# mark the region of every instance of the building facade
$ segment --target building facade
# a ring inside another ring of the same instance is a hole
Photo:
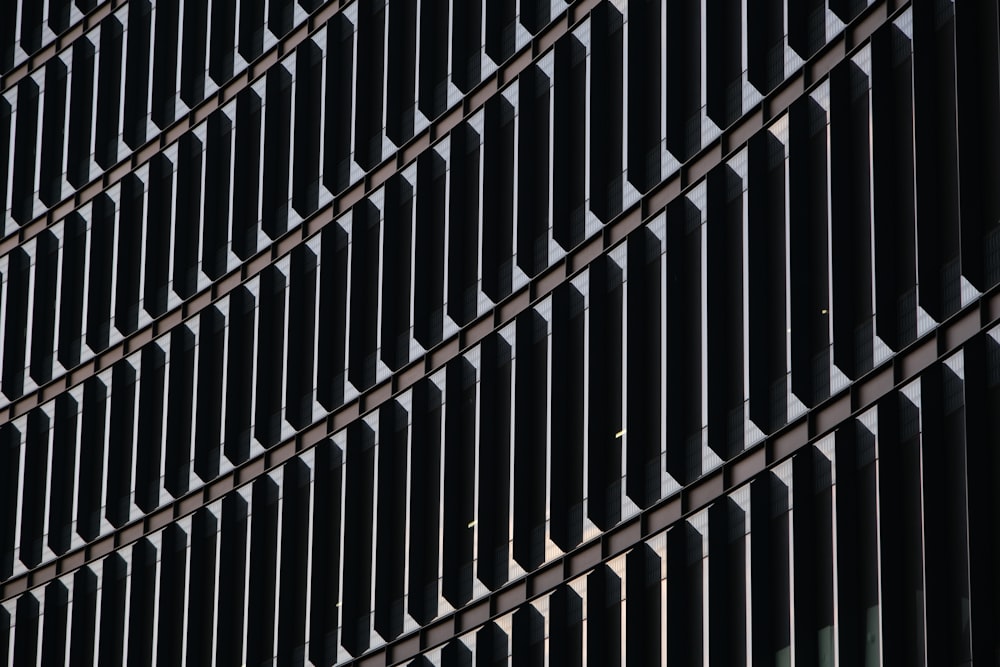
[[[1000,664],[1000,70],[1000,25],[996,1],[942,0],[0,0],[0,577],[0,665],[382,665],[959,666]]]

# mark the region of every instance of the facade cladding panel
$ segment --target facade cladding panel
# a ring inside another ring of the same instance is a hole
[[[994,665],[1000,655],[1000,24],[996,2],[972,0],[210,0],[0,0],[0,664],[471,665]]]

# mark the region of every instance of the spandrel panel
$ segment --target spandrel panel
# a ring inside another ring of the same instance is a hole
[[[252,61],[262,53],[264,46],[264,10],[265,4],[264,0],[250,0],[240,3],[239,12],[239,22],[237,40],[239,54],[248,62]]]
[[[232,117],[222,110],[217,110],[210,115],[206,124],[204,143],[203,213],[199,216],[191,212],[188,224],[197,225],[200,217],[201,227],[201,270],[208,278],[217,279],[226,271],[229,256],[228,247],[232,242],[232,251],[238,255],[242,250],[244,242],[244,227],[234,221],[230,230],[230,211],[244,213],[243,204],[230,208],[230,188],[240,183],[245,165],[241,160],[239,169],[231,171],[230,160],[234,153],[233,145],[234,135]],[[188,189],[201,182],[201,177],[193,173],[199,169],[198,161],[192,158],[191,163],[179,165],[181,172],[178,177],[178,194],[188,194]],[[237,98],[235,110],[242,123],[238,136],[242,138],[247,122],[246,113],[239,113],[244,107],[246,96],[253,93],[245,93]],[[249,193],[245,193],[249,199],[254,199]],[[185,159],[182,146],[181,158]],[[237,154],[243,158],[242,150]]]
[[[166,528],[159,536],[161,543],[159,551],[160,564],[156,586],[156,636],[157,640],[156,657],[157,664],[172,665],[183,665],[184,625],[187,608],[186,601],[189,550],[188,545],[189,533],[180,525],[175,524]]]
[[[666,226],[667,302],[676,315],[667,317],[666,341],[667,351],[667,402],[666,471],[679,482],[688,482],[719,464],[718,454],[710,448],[707,430],[711,378],[707,376],[709,361],[708,280],[710,259],[707,235],[706,184],[698,184],[686,197],[674,201],[667,209]]]
[[[15,126],[15,122],[12,105],[6,96],[0,96],[0,154],[4,159],[4,164],[10,164],[13,151],[14,140],[12,133]],[[10,182],[9,169],[0,169],[0,229],[5,235],[12,226],[13,220],[8,222],[9,215],[8,200]]]
[[[219,473],[223,419],[225,364],[224,353],[226,342],[225,317],[216,307],[205,309],[199,318],[199,344],[196,382],[198,398],[194,412],[194,472],[203,481],[209,481]]]
[[[435,119],[447,108],[448,86],[448,40],[439,35],[442,26],[447,26],[449,17],[449,0],[431,0],[420,4],[420,42],[418,59],[419,65],[419,84],[417,94],[419,110],[429,119]]]
[[[828,106],[827,88],[821,88],[815,94],[798,100],[789,110],[789,179],[788,183],[789,227],[789,262],[791,274],[799,278],[790,284],[791,316],[790,327],[795,335],[791,338],[791,359],[792,391],[808,407],[814,405],[835,391],[830,348],[832,340],[830,312],[832,300],[829,261],[830,239],[829,227],[828,162],[829,131],[827,110]]]
[[[515,197],[517,173],[515,165],[515,134],[514,107],[507,95],[501,94],[490,99],[485,106],[483,146],[484,166],[482,254],[483,292],[494,302],[498,302],[513,292],[519,270],[514,264]]]
[[[280,512],[279,571],[280,575],[276,623],[277,627],[277,639],[275,650],[279,664],[294,664],[304,659],[306,636],[308,581],[312,570],[309,555],[311,500],[311,481],[312,471],[304,459],[295,459],[283,465],[281,508]],[[326,564],[316,563],[317,568]]]
[[[657,223],[641,230],[628,239],[627,258],[630,269],[627,290],[628,319],[626,336],[627,356],[626,376],[628,401],[624,435],[627,448],[627,494],[640,507],[647,507],[665,495],[665,491],[677,482],[665,475],[666,399],[666,264],[662,236],[665,222],[661,216]]]
[[[743,3],[738,0],[720,0],[706,3],[704,16],[706,53],[705,67],[706,87],[706,113],[708,118],[721,128],[727,127],[741,115],[744,108],[743,99],[745,94],[746,64],[744,45],[746,38],[748,17],[744,15]],[[789,4],[799,6],[798,1]]]
[[[183,135],[178,142],[175,178],[174,215],[172,223],[173,243],[171,286],[174,292],[182,299],[191,297],[198,288],[199,248],[202,242],[206,248],[219,243],[210,241],[208,235],[202,240],[200,232],[202,192],[206,198],[210,196],[207,188],[203,188],[203,164],[206,142],[196,132],[190,132]],[[218,120],[218,116],[213,116],[207,125],[211,128]],[[229,215],[222,215],[221,219],[226,220]]]
[[[18,480],[20,467],[21,433],[13,423],[9,422],[0,427],[0,454],[3,458],[3,492],[3,510],[0,536],[2,548],[0,559],[0,577],[5,579],[12,574],[15,558],[14,548],[16,543],[17,499],[19,488]]]
[[[44,86],[44,106],[41,118],[41,140],[39,154],[39,181],[38,185],[39,199],[48,206],[54,205],[61,198],[63,174],[63,160],[64,140],[66,129],[67,67],[61,58],[55,57],[45,65]]]
[[[519,76],[517,115],[516,123],[518,128],[517,147],[517,207],[516,248],[517,264],[528,276],[535,276],[548,265],[548,242],[550,219],[550,198],[551,184],[550,151],[551,78],[547,72],[537,65],[532,65]]]
[[[407,605],[404,597],[406,589],[406,535],[409,522],[406,511],[409,470],[414,464],[417,453],[413,449],[410,427],[411,413],[398,401],[389,401],[381,406],[378,411],[379,439],[376,468],[377,484],[375,539],[374,628],[384,640],[389,641],[399,636],[403,631],[404,615]]]
[[[144,309],[150,317],[160,317],[167,311],[170,300],[170,253],[173,222],[172,217],[175,194],[174,174],[175,164],[163,155],[157,155],[150,163],[148,177],[146,183],[148,209],[145,213],[144,228],[144,246],[142,255],[144,259],[142,300]]]
[[[324,101],[322,91],[322,63],[324,54],[320,46],[312,40],[305,40],[296,50],[294,117],[294,153],[292,183],[292,207],[302,218],[311,214],[318,208],[320,195],[320,170],[322,113]]]
[[[225,399],[224,452],[229,461],[235,465],[242,463],[250,456],[251,422],[251,403],[253,395],[254,341],[256,310],[256,299],[250,291],[242,287],[230,294],[228,302],[229,315],[227,324],[226,359],[227,370]]]
[[[452,81],[462,93],[468,94],[481,81],[483,66],[482,56],[484,43],[482,31],[483,21],[484,3],[479,0],[464,2],[452,0],[453,9],[451,53],[452,67]]]
[[[117,209],[117,248],[116,261],[113,271],[115,278],[113,315],[115,327],[122,336],[134,333],[139,325],[139,308],[141,277],[143,270],[143,254],[142,249],[145,223],[149,212],[144,183],[136,174],[130,174],[122,181]]]
[[[627,55],[629,62],[644,62],[644,67],[629,67],[627,75],[628,101],[628,164],[629,181],[641,192],[646,192],[665,175],[661,173],[661,152],[665,151],[664,117],[669,116],[667,128],[672,121],[675,105],[665,109],[664,102],[669,97],[672,101],[675,90],[664,85],[668,74],[681,60],[673,51],[675,38],[691,27],[683,24],[685,17],[673,14],[674,9],[664,4],[651,1],[629,2],[627,28],[628,32]],[[698,72],[692,72],[691,76],[698,78]],[[682,156],[672,146],[675,155]],[[693,61],[683,60],[691,66]]]
[[[343,91],[340,95],[328,96],[325,113],[323,179],[324,186],[333,194],[339,194],[352,180],[353,172],[351,155],[352,147],[351,121],[354,102],[353,92],[355,27],[345,16],[346,12],[340,12],[327,24],[326,65],[326,90]]]
[[[699,150],[702,144],[703,107],[702,38],[704,34],[702,8],[692,3],[673,3],[665,5],[666,21],[666,96],[670,103],[665,109],[666,121],[666,144],[670,152],[680,160],[687,160]]]
[[[83,351],[85,295],[87,256],[87,221],[79,214],[73,213],[63,221],[63,241],[61,255],[59,302],[58,347],[56,357],[63,368],[71,368],[80,363]]]
[[[835,433],[836,477],[837,487],[836,504],[837,526],[837,595],[839,652],[859,664],[880,665],[881,641],[879,628],[880,600],[878,573],[878,544],[879,514],[877,509],[878,461],[878,413],[870,411],[855,422],[847,422]]]
[[[749,357],[748,350],[748,290],[745,264],[749,235],[746,207],[745,163],[737,158],[709,173],[706,183],[706,216],[704,248],[707,258],[705,294],[707,363],[708,403],[708,442],[711,449],[724,460],[742,451],[746,443]]]
[[[116,363],[111,370],[111,388],[109,394],[109,417],[107,435],[107,461],[104,497],[105,501],[104,516],[115,528],[120,528],[131,519],[132,512],[131,508],[134,497],[134,464],[136,460],[136,438],[135,425],[140,366],[139,358],[134,356],[133,360],[124,359]]]
[[[921,440],[923,459],[923,483],[925,514],[925,549],[927,626],[943,628],[939,634],[927,633],[927,662],[955,655],[963,659],[971,659],[970,596],[970,577],[969,560],[961,550],[950,549],[948,545],[968,540],[970,531],[968,503],[969,481],[967,476],[968,450],[966,426],[965,361],[963,353],[959,353],[935,367],[921,379]]]
[[[376,469],[378,454],[377,431],[366,421],[352,423],[347,430],[346,472],[345,485],[344,543],[354,546],[344,551],[341,612],[343,613],[341,644],[351,656],[358,656],[372,645],[372,601],[375,584],[373,574],[375,539],[374,525]]]
[[[955,58],[955,19],[953,2],[935,2],[912,7],[913,18],[914,146],[917,161],[916,184],[918,255],[918,302],[934,320],[940,321],[957,310],[962,304],[961,288],[958,160],[957,109],[955,96],[936,94],[941,90],[955,90],[956,81]]]
[[[752,644],[752,660],[770,663],[787,664],[791,659],[791,609],[792,561],[790,532],[792,492],[791,487],[791,467],[787,462],[779,472],[766,472],[751,483],[750,490],[750,576],[751,616],[754,621],[754,640]],[[757,619],[767,619],[758,625]]]
[[[464,326],[478,315],[479,296],[480,214],[481,210],[480,193],[483,187],[480,176],[481,148],[481,137],[471,124],[462,124],[453,131],[451,137],[448,232],[447,285],[448,314],[457,325]]]
[[[98,58],[96,121],[95,125],[94,150],[95,161],[101,168],[108,169],[117,162],[119,150],[119,134],[121,126],[121,92],[123,73],[123,37],[124,29],[119,15],[110,15],[102,21],[99,35]]]
[[[210,6],[189,0],[185,0],[183,7],[183,21],[181,25],[181,34],[178,42],[181,49],[179,99],[190,108],[202,101],[206,93],[206,73],[206,54],[207,42],[214,42],[218,34],[213,30],[209,40],[208,11]]]
[[[835,543],[837,513],[835,509],[835,436],[827,436],[814,447],[800,452],[793,458],[793,510],[792,518],[794,579],[792,596],[795,612],[795,659],[823,665],[832,664],[837,639],[835,635],[837,593],[835,589],[838,560]]]
[[[0,32],[0,71],[6,72],[13,65],[16,46],[16,38],[17,26],[15,21],[5,21]],[[8,0],[4,6],[6,11],[15,6],[14,0]]]
[[[441,548],[442,540],[443,501],[442,456],[445,427],[444,421],[446,396],[436,382],[427,380],[413,387],[411,395],[410,473],[408,506],[410,515],[407,528],[407,613],[420,625],[426,624],[439,614],[441,607],[439,600],[441,583],[439,576],[444,577]],[[471,449],[471,442],[463,443]]]
[[[98,661],[113,664],[122,663],[126,657],[126,610],[129,582],[127,575],[129,561],[117,554],[112,554],[103,560],[100,570],[99,609],[99,633],[97,637],[97,649]]]
[[[403,174],[388,180],[384,191],[385,203],[384,213],[383,270],[381,326],[381,360],[393,371],[398,370],[411,359],[414,315],[412,307],[415,296],[414,289],[418,280],[415,270],[417,259],[414,255],[414,235],[415,191],[414,184]]]
[[[784,77],[784,34],[785,16],[783,0],[748,0],[746,9],[747,17],[747,53],[749,80],[761,93],[765,94],[773,90]]]
[[[246,636],[245,641],[246,661],[258,663],[274,655],[275,622],[277,610],[275,590],[277,579],[277,544],[279,505],[279,489],[280,477],[277,481],[271,476],[266,476],[255,481],[250,492],[250,518],[249,551],[246,561],[248,569],[246,615]]]
[[[876,328],[880,336],[892,349],[898,349],[918,337],[917,274],[917,241],[913,131],[914,126],[913,97],[914,88],[912,42],[905,32],[893,23],[874,34],[871,46],[872,62],[872,123],[874,242],[875,264],[880,270],[875,274]]]
[[[235,0],[221,0],[211,3],[211,17],[208,73],[216,84],[221,85],[233,75],[235,58],[236,30],[236,5]]]
[[[17,599],[15,620],[13,630],[13,647],[11,664],[22,664],[27,665],[34,664],[40,658],[38,648],[39,640],[42,630],[41,612],[42,607],[40,602],[33,593],[26,593]]]
[[[96,537],[105,529],[102,522],[103,508],[102,490],[107,452],[106,434],[107,412],[109,406],[110,374],[106,372],[103,377],[91,377],[83,385],[83,403],[81,419],[80,464],[78,473],[76,515],[77,531],[82,538],[89,540]]]
[[[174,120],[177,110],[177,96],[175,89],[177,85],[178,55],[178,44],[181,33],[180,18],[181,0],[159,0],[156,4],[152,35],[157,51],[157,57],[153,58],[152,69],[150,119],[161,129],[166,127]],[[185,7],[184,16],[197,13],[197,9]],[[194,56],[184,49],[184,59],[189,60]]]
[[[805,60],[820,50],[827,40],[826,28],[828,11],[823,0],[805,0],[801,2],[787,2],[787,15],[788,41],[789,45],[800,56]]]
[[[44,587],[44,603],[41,660],[41,664],[54,664],[65,663],[68,644],[67,627],[67,620],[69,609],[69,589],[60,581],[53,581]]]
[[[380,286],[383,276],[381,269],[384,260],[383,247],[383,212],[370,200],[365,200],[353,209],[350,224],[350,285],[349,306],[347,379],[359,392],[371,388],[383,371],[379,356],[380,342],[378,328]]]
[[[145,537],[132,546],[129,567],[130,581],[126,584],[129,588],[127,607],[127,638],[128,646],[125,660],[133,664],[148,664],[152,662],[152,647],[156,640],[154,620],[156,615],[155,595],[158,564],[157,560],[159,547]]]
[[[22,471],[20,539],[19,558],[24,565],[29,568],[37,566],[43,558],[50,559],[52,554],[46,549],[47,497],[51,491],[49,473],[52,417],[45,409],[37,408],[28,414],[25,426],[24,458]]]
[[[413,137],[416,121],[418,88],[422,100],[424,96],[423,87],[423,58],[417,57],[418,29],[425,41],[424,24],[430,22],[430,17],[437,18],[432,8],[437,6],[427,3],[418,18],[418,0],[393,0],[389,3],[386,72],[386,137],[399,147]],[[421,79],[418,85],[418,60]],[[444,40],[431,40],[437,45]]]
[[[623,425],[623,380],[622,376],[623,354],[624,279],[622,266],[604,256],[589,266],[589,293],[587,303],[588,381],[588,455],[587,462],[588,516],[599,529],[606,530],[621,520]]]
[[[329,665],[336,661],[339,647],[338,641],[342,606],[340,580],[342,557],[341,543],[343,522],[341,517],[345,506],[344,497],[344,452],[337,442],[328,439],[319,443],[316,450],[314,467],[312,545],[312,561],[316,566],[310,581],[309,612],[309,657],[316,664]]]
[[[481,344],[479,448],[479,499],[477,576],[491,591],[508,581],[511,564],[510,523],[512,513],[512,439],[514,425],[512,421],[512,399],[513,381],[512,346],[506,335],[494,334]]]
[[[557,288],[551,299],[551,367],[550,430],[549,513],[551,539],[562,551],[568,551],[580,543],[583,537],[585,507],[584,496],[586,425],[585,386],[586,325],[585,296],[572,283]]]
[[[73,597],[70,636],[68,637],[71,660],[87,664],[93,663],[97,646],[98,604],[99,577],[92,567],[84,567],[76,571],[72,578],[72,591]]]
[[[496,2],[486,3],[486,26],[485,49],[488,56],[497,64],[501,64],[512,55],[516,47],[517,26],[515,22],[516,14],[516,0],[500,0]]]
[[[219,538],[219,565],[215,649],[216,661],[223,664],[239,662],[243,654],[244,612],[247,590],[249,527],[248,513],[250,504],[241,490],[224,497],[221,503],[221,528]]]
[[[24,390],[26,371],[26,347],[29,328],[29,319],[31,256],[22,248],[16,248],[6,258],[3,303],[4,308],[3,365],[0,377],[0,388],[5,396],[12,400],[21,396]]]
[[[711,642],[706,621],[708,609],[706,591],[708,559],[706,527],[707,513],[700,513],[691,519],[676,526],[667,532],[666,559],[667,593],[666,612],[668,621],[667,634],[667,660],[672,663],[694,666],[703,664],[705,657],[705,636]]]
[[[289,187],[291,160],[291,135],[293,96],[293,75],[282,64],[268,70],[265,87],[263,143],[263,164],[260,184],[261,194],[261,229],[272,242],[280,237],[289,228]],[[308,81],[307,66],[300,74],[296,67],[295,75]],[[300,156],[304,162],[309,159],[305,156]]]
[[[511,656],[512,664],[540,667],[545,664],[545,619],[540,611],[532,604],[526,604],[513,613],[512,620],[512,651]]]
[[[491,373],[483,370],[483,360],[487,345],[478,347],[466,355],[451,362],[445,370],[446,384],[444,422],[441,427],[444,431],[442,496],[441,596],[450,604],[457,607],[484,594],[487,590],[476,577],[478,560],[481,556],[482,534],[491,525],[489,519],[490,506],[477,503],[478,489],[487,482],[484,466],[490,462],[490,454],[480,448],[479,424],[489,406],[483,402],[486,395],[482,382]]]
[[[662,629],[664,619],[669,612],[669,607],[665,606],[662,600],[664,561],[649,544],[639,543],[626,556],[625,602],[627,625],[624,639],[627,664],[660,664],[664,645]]]
[[[514,467],[513,490],[514,500],[513,533],[514,559],[527,571],[533,570],[546,560],[548,514],[546,503],[548,492],[547,469],[550,461],[549,420],[549,322],[538,310],[529,310],[516,320],[514,435]]]
[[[50,477],[52,491],[50,495],[47,529],[48,537],[48,545],[54,554],[61,555],[71,548],[79,545],[80,541],[74,535],[74,502],[76,487],[76,472],[79,466],[78,455],[79,422],[82,405],[82,393],[78,390],[61,395],[54,401],[54,426],[52,440],[52,455]]]
[[[623,611],[622,597],[624,593],[622,579],[609,565],[601,564],[588,574],[586,580],[587,593],[586,642],[585,651],[589,662],[595,660],[604,665],[619,666],[623,663],[623,649],[625,636],[622,617]]]
[[[149,0],[141,0],[128,5],[125,35],[124,98],[122,102],[122,138],[126,145],[134,150],[146,141],[149,129],[149,92],[151,28],[153,8]]]
[[[785,258],[789,251],[789,213],[787,202],[789,127],[787,115],[769,129],[752,138],[747,149],[748,188],[745,194],[747,210],[746,230],[748,341],[749,418],[764,432],[772,432],[794,418],[795,408],[789,364],[789,344],[794,333],[789,316],[790,295],[794,289]]]
[[[612,3],[601,3],[591,14],[590,99],[590,179],[591,209],[602,222],[607,222],[622,210],[623,176],[624,169],[623,146],[624,111],[622,101],[625,93],[624,70],[624,17]]]
[[[288,280],[286,273],[281,267],[271,265],[260,276],[258,299],[254,402],[254,438],[266,447],[271,447],[281,440],[283,427],[282,408],[287,367],[284,362],[286,339],[291,333],[286,320],[288,316],[287,292]]]
[[[550,664],[582,664],[584,655],[585,596],[581,596],[576,587],[566,583],[548,597],[549,612],[547,621],[548,631],[548,657]],[[463,664],[457,660],[455,664]]]
[[[977,291],[994,286],[1000,278],[1000,263],[997,259],[998,222],[1000,218],[1000,198],[989,184],[995,182],[1000,166],[997,155],[1000,136],[994,119],[1000,106],[1000,84],[996,54],[1000,48],[997,7],[988,4],[966,7],[960,5],[955,8],[956,86],[960,180],[959,201],[961,216],[961,254],[962,274]]]
[[[194,416],[196,407],[202,399],[199,394],[202,387],[195,385],[198,350],[196,344],[197,325],[193,331],[185,325],[171,331],[169,339],[165,397],[166,412],[164,423],[162,489],[176,499],[188,491],[192,482],[192,464],[195,455],[191,447],[195,439]],[[162,491],[157,503],[162,503],[167,500]]]
[[[162,348],[155,342],[144,347],[140,353],[141,365],[136,427],[137,440],[135,468],[135,496],[137,506],[144,512],[149,512],[160,504],[160,495],[165,427],[165,416],[161,409],[166,399],[168,370],[167,359],[172,350]]]
[[[445,159],[434,149],[419,156],[417,163],[416,218],[415,222],[414,245],[413,325],[415,340],[426,349],[432,348],[443,339],[444,331],[445,283],[447,214],[447,165]]]
[[[187,603],[187,619],[185,639],[185,658],[189,664],[198,661],[211,662],[214,634],[213,621],[216,605],[216,595],[221,593],[221,582],[218,578],[221,519],[221,509],[218,504],[201,509],[192,516],[188,538]]]
[[[872,238],[871,166],[870,51],[862,51],[854,60],[844,63],[833,71],[830,78],[830,187],[832,193],[843,193],[831,198],[831,253],[836,256],[852,256],[850,267],[845,263],[832,263],[833,323],[833,346],[834,364],[849,377],[858,377],[879,361],[874,329],[873,260]]]
[[[926,595],[924,577],[925,573],[923,511],[924,498],[922,464],[922,381],[917,380],[902,388],[897,395],[895,407],[887,400],[880,408],[880,449],[879,494],[880,510],[883,517],[880,547],[884,563],[892,563],[892,568],[882,570],[883,630],[885,634],[885,650],[906,660],[925,661]],[[913,641],[894,642],[899,635],[912,637]]]
[[[14,107],[14,129],[10,152],[10,161],[13,167],[10,179],[10,216],[17,224],[24,225],[34,217],[36,194],[35,178],[37,159],[36,141],[41,107],[40,94],[44,78],[37,74],[38,80],[30,76],[22,79],[16,86],[16,107]]]
[[[79,188],[90,180],[93,156],[93,124],[91,118],[98,70],[95,65],[97,48],[95,32],[86,37],[75,40],[72,50],[71,65],[71,78],[69,86],[68,133],[66,148],[66,180],[75,188]]]
[[[384,84],[386,24],[387,12],[384,0],[357,3],[357,53],[355,85],[356,89],[354,124],[354,160],[366,172],[382,162],[384,130]]]
[[[587,105],[588,40],[579,38],[574,34],[567,34],[557,42],[554,51],[553,104],[553,117],[560,120],[553,124],[552,174],[552,216],[553,238],[565,251],[579,244],[587,235],[588,210],[588,158],[587,123],[589,115]]]
[[[259,225],[261,218],[261,201],[263,194],[260,184],[262,130],[263,122],[261,118],[264,103],[258,90],[251,88],[242,90],[236,101],[236,119],[234,136],[235,146],[233,150],[232,251],[244,261],[254,254],[258,248]],[[219,138],[228,142],[228,132],[222,131]],[[220,220],[210,221],[206,211],[206,224],[219,224]]]
[[[311,246],[297,246],[291,254],[288,282],[288,329],[286,350],[285,371],[287,378],[284,401],[285,409],[285,420],[298,431],[313,422],[313,409],[315,386],[315,368],[317,292],[318,258]]]
[[[347,303],[349,252],[348,234],[338,221],[324,229],[321,236],[321,260],[318,291],[319,296],[318,327],[318,339],[324,342],[317,351],[317,401],[328,410],[332,410],[345,401],[347,326]]]

